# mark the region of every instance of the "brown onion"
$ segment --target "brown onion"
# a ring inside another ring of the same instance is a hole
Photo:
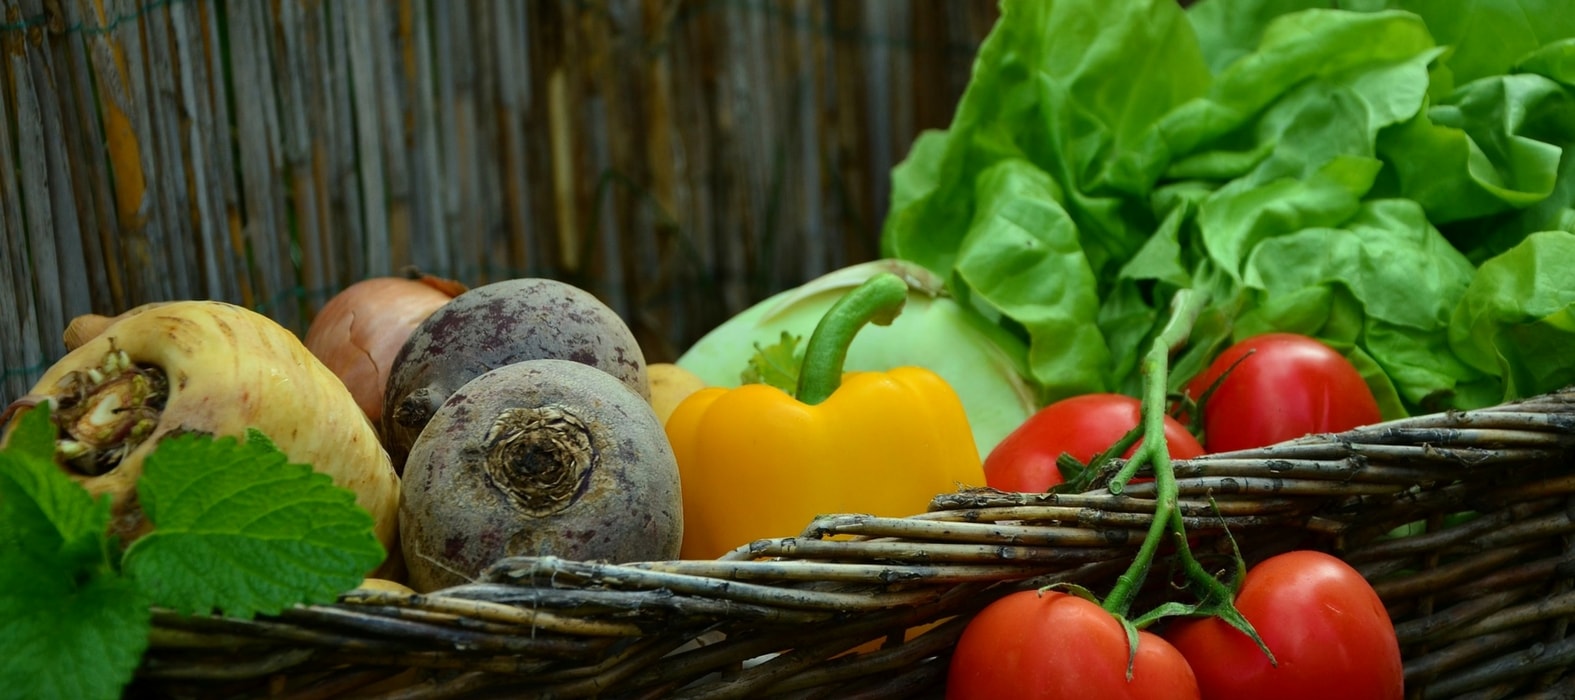
[[[304,340],[305,346],[344,383],[373,424],[380,425],[384,391],[394,358],[415,328],[433,312],[467,289],[462,283],[423,274],[410,277],[379,277],[362,280],[342,290],[326,303],[310,325]]]

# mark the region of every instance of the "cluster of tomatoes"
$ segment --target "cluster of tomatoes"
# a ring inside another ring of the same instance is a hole
[[[1205,371],[1187,383],[1187,394],[1195,400],[1207,397],[1201,404],[1203,442],[1172,416],[1164,419],[1168,452],[1173,459],[1191,459],[1208,452],[1218,453],[1271,445],[1308,434],[1339,431],[1378,422],[1381,417],[1376,400],[1359,372],[1344,356],[1314,338],[1290,333],[1271,333],[1243,340],[1218,355]],[[994,447],[983,463],[988,486],[1013,492],[1041,492],[1064,481],[1056,460],[1064,452],[1085,465],[1140,423],[1140,400],[1123,394],[1103,393],[1071,397],[1042,408]]]
[[[1006,596],[981,611],[968,625],[953,652],[947,698],[1205,698],[1216,699],[1341,697],[1386,700],[1403,698],[1403,670],[1395,632],[1381,600],[1360,573],[1336,557],[1313,551],[1295,551],[1265,560],[1246,573],[1234,603],[1273,655],[1272,660],[1247,636],[1218,618],[1181,619],[1159,632],[1140,631],[1136,655],[1131,655],[1124,626],[1095,602],[1064,592],[1024,591]],[[1339,353],[1310,337],[1280,333],[1250,338],[1226,350],[1186,387],[1194,400],[1213,387],[1200,406],[1201,443],[1181,422],[1166,416],[1165,437],[1170,457],[1180,459],[1269,445],[1308,434],[1341,431],[1381,420],[1376,400],[1357,370]],[[1086,465],[1140,423],[1140,401],[1123,395],[1099,394],[1067,399],[1043,408],[993,449],[985,464],[987,484],[1004,490],[1039,492],[1064,481],[1056,460],[1065,452]]]

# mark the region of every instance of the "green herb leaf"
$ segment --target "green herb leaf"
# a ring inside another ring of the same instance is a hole
[[[248,428],[246,432],[246,442],[251,445],[255,445],[270,451],[278,451],[277,444],[263,432],[255,428]]]
[[[754,345],[756,352],[752,355],[742,376],[743,384],[760,383],[781,389],[791,395],[796,393],[798,380],[803,358],[803,352],[797,348],[803,338],[783,330],[778,342],[769,346]]]
[[[126,567],[158,604],[189,613],[207,613],[216,609],[236,617],[275,613],[292,604],[332,601],[338,593],[355,586],[386,554],[372,532],[372,516],[356,505],[353,493],[334,485],[329,477],[305,465],[288,464],[285,455],[262,441],[190,434],[167,439],[147,458],[137,494],[155,530],[133,544],[126,554]]]
[[[6,639],[6,652],[0,655],[0,685],[9,696],[42,700],[107,700],[120,697],[122,687],[130,681],[148,643],[151,615],[148,600],[130,579],[106,570],[79,580],[82,573],[59,569],[51,562],[32,559],[17,549],[0,550],[0,638]]]
[[[107,526],[110,518],[108,501],[95,502],[89,494],[59,469],[53,461],[55,432],[46,405],[25,411],[7,442],[7,447],[0,455],[0,542],[16,545],[41,565],[53,569],[75,572],[107,564]]]
[[[25,456],[52,462],[55,446],[56,432],[48,417],[52,410],[47,402],[33,408],[24,410],[18,418],[14,429],[5,437],[6,453],[15,456]]]
[[[16,697],[78,699],[116,698],[135,670],[146,644],[151,619],[147,601],[130,581],[115,572],[109,557],[109,501],[96,501],[54,464],[54,430],[47,405],[25,411],[8,437],[6,450],[0,451],[0,638],[7,640],[5,653],[0,654],[0,687]]]

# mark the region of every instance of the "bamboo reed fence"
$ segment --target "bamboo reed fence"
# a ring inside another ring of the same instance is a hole
[[[147,301],[217,298],[260,310],[301,334],[322,302],[349,283],[412,266],[473,285],[514,276],[551,276],[589,288],[628,320],[652,361],[670,359],[711,327],[755,300],[828,270],[876,256],[892,167],[921,129],[945,125],[968,77],[976,47],[997,15],[993,2],[970,0],[272,0],[0,0],[0,274],[10,298],[0,305],[0,397],[19,397],[64,350],[59,334],[78,313],[116,313]]]

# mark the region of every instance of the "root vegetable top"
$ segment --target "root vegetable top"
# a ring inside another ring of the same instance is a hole
[[[395,358],[384,400],[382,425],[385,443],[397,469],[402,469],[411,445],[438,408],[465,383],[490,370],[526,360],[561,359],[592,366],[616,378],[640,397],[649,400],[645,358],[637,341],[621,318],[592,294],[569,284],[550,279],[521,278],[479,286],[458,296],[429,316],[413,333]]]
[[[310,465],[357,494],[357,503],[374,516],[378,539],[392,552],[397,534],[398,478],[370,423],[344,385],[287,330],[265,316],[231,304],[209,301],[160,303],[126,313],[66,355],[45,373],[24,402],[51,401],[68,409],[57,414],[71,423],[56,422],[61,434],[56,457],[91,494],[111,496],[114,519],[112,532],[128,541],[145,533],[148,525],[135,496],[145,457],[164,436],[193,432],[244,438],[249,427],[270,436],[291,461]],[[114,424],[104,421],[128,408],[136,420]]]

